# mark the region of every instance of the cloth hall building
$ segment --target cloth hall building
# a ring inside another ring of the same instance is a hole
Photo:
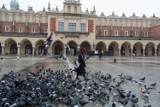
[[[53,32],[52,39],[53,40],[48,51],[51,55],[57,55],[61,52],[65,52],[65,45],[68,44],[71,50],[70,55],[76,55],[81,48],[85,48],[88,54],[93,54],[95,50],[103,50],[105,55],[116,56],[129,56],[133,53],[137,56],[160,56],[160,19],[154,14],[150,17],[146,17],[145,14],[140,17],[136,16],[134,12],[132,16],[128,17],[123,12],[122,16],[118,16],[113,13],[111,15],[107,16],[102,12],[100,16],[96,15],[96,10],[94,5],[93,10],[89,11],[87,8],[85,12],[81,10],[81,4],[80,0],[64,0],[63,5],[63,9],[59,11],[58,7],[52,10],[49,2],[46,10],[44,7],[42,11],[35,12],[32,7],[28,7],[27,12],[19,8],[20,7],[18,1],[14,0],[11,0],[10,9],[6,9],[5,4],[0,8],[0,55],[21,55],[19,56],[27,55],[38,55],[42,53],[42,46],[49,35]]]

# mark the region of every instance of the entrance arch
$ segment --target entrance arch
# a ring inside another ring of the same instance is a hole
[[[143,54],[143,47],[142,43],[138,42],[134,44],[133,49],[133,53],[137,56],[142,56]]]
[[[17,48],[17,44],[15,40],[11,39],[7,39],[5,42],[5,44],[4,51],[6,55],[10,55],[8,54],[13,55],[17,54],[17,50],[18,52]]]
[[[76,42],[72,41],[71,40],[68,44],[70,48],[70,55],[76,55],[77,53],[77,46]]]
[[[44,41],[42,40],[40,40],[36,42],[35,45],[35,55],[38,54],[36,55],[41,55],[42,53],[46,54],[43,52],[43,48],[42,48],[44,44]]]
[[[106,47],[105,43],[101,42],[99,42],[96,46],[96,50],[100,51],[101,50],[106,51]]]
[[[10,54],[17,54],[17,44],[12,44],[10,48]]]
[[[91,51],[91,47],[89,43],[85,41],[83,42],[82,42],[80,46],[80,50],[84,48],[85,50],[86,48],[86,52],[90,52]]]
[[[63,50],[64,46],[63,43],[61,41],[57,41],[53,44],[52,49],[52,51],[53,55],[59,55],[64,52],[64,48]]]
[[[111,54],[111,56],[118,56],[119,52],[118,51],[118,44],[116,42],[112,42],[109,46],[109,49],[108,50]]]
[[[27,55],[31,55],[32,53],[32,45],[30,44],[26,44],[25,49],[25,54]]]
[[[154,56],[155,52],[155,47],[154,49],[155,45],[151,42],[147,44],[145,48],[145,55],[148,56]]]
[[[130,43],[126,42],[122,44],[121,49],[121,55],[124,56],[130,56],[131,54],[131,47]]]
[[[25,39],[21,41],[21,45],[20,54],[25,55],[32,55],[33,51],[31,42],[29,40]]]

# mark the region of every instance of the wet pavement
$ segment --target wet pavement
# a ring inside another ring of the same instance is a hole
[[[146,77],[146,80],[144,84],[148,86],[152,83],[157,82],[156,90],[151,90],[150,94],[149,95],[149,102],[144,102],[144,100],[139,99],[139,103],[140,107],[142,107],[145,105],[152,105],[152,107],[160,107],[160,101],[159,103],[160,97],[160,87],[160,82],[159,84],[160,78],[160,57],[137,57],[134,59],[131,57],[104,57],[100,60],[95,56],[96,57],[92,57],[86,61],[86,66],[87,64],[86,71],[88,71],[95,72],[100,71],[105,74],[110,74],[114,77],[118,77],[119,74],[129,75],[133,77],[135,80],[139,81],[140,78],[145,77]],[[2,75],[11,71],[18,72],[36,71],[40,69],[50,68],[56,71],[56,70],[60,70],[67,69],[72,66],[73,61],[74,62],[75,57],[69,57],[69,60],[65,61],[61,59],[59,60],[54,59],[56,58],[38,57],[21,57],[19,61],[16,57],[10,57],[5,57],[2,59],[0,59],[0,77],[2,77]],[[124,89],[129,91],[130,90],[134,93],[140,98],[141,98],[140,89],[140,87],[136,84],[132,82],[128,82],[130,83],[126,83],[123,87]],[[92,107],[98,107],[101,105],[97,104],[93,104]],[[116,63],[114,63],[114,58],[116,58]]]

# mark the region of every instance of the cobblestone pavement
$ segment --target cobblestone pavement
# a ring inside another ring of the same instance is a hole
[[[160,78],[160,57],[137,57],[134,59],[130,57],[108,57],[104,57],[100,60],[96,57],[91,57],[90,59],[86,61],[86,65],[87,65],[86,69],[89,73],[89,71],[93,72],[100,71],[105,74],[110,74],[114,77],[118,77],[119,74],[129,75],[133,77],[134,79],[139,81],[140,78],[145,77],[146,77],[146,80],[144,84],[148,86],[152,83],[157,82],[157,85],[155,90],[151,90],[149,96],[149,102],[144,102],[144,100],[141,100],[140,88],[137,83],[129,82],[124,84],[126,85],[123,85],[123,90],[124,88],[127,92],[130,90],[136,95],[139,97],[139,107],[143,107],[145,105],[152,105],[152,107],[160,107],[160,101],[159,103],[160,97],[160,87],[160,82],[159,84]],[[74,62],[75,57],[69,57],[69,62],[65,61],[61,59],[57,61],[55,58],[39,57],[23,57],[19,60],[15,57],[5,57],[2,59],[0,59],[0,76],[1,78],[3,74],[10,72],[11,70],[15,72],[20,72],[26,69],[37,70],[35,69],[45,68],[49,68],[49,67],[55,70],[63,69],[67,69],[70,64]],[[101,107],[99,104],[95,103],[92,104],[87,106],[94,107]],[[116,58],[116,63],[114,63],[114,58]],[[133,106],[129,106],[127,107],[131,107]],[[108,105],[105,106],[108,107]]]

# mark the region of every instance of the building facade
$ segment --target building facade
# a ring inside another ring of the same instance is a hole
[[[42,11],[34,12],[33,7],[28,7],[28,11],[25,11],[19,8],[19,4],[16,0],[12,0],[10,6],[10,10],[6,9],[4,4],[0,10],[0,54],[5,55],[38,55],[42,53],[42,46],[45,41],[52,31],[53,33],[52,37],[53,41],[48,52],[52,55],[58,55],[61,51],[64,52],[66,51],[65,46],[66,44],[70,46],[71,50],[70,55],[76,55],[81,48],[85,48],[89,54],[93,55],[95,50],[104,50],[104,55],[117,56],[129,56],[133,53],[137,56],[160,56],[160,19],[153,14],[153,16],[148,18],[144,15],[141,17],[136,16],[134,12],[132,16],[128,17],[123,13],[122,16],[118,16],[113,13],[107,17],[103,13],[99,16],[96,15],[96,10],[94,6],[92,12],[87,9],[84,13],[81,9],[81,4],[80,0],[64,0],[63,5],[63,9],[59,11],[58,7],[52,10],[49,2],[47,10],[44,7]]]

